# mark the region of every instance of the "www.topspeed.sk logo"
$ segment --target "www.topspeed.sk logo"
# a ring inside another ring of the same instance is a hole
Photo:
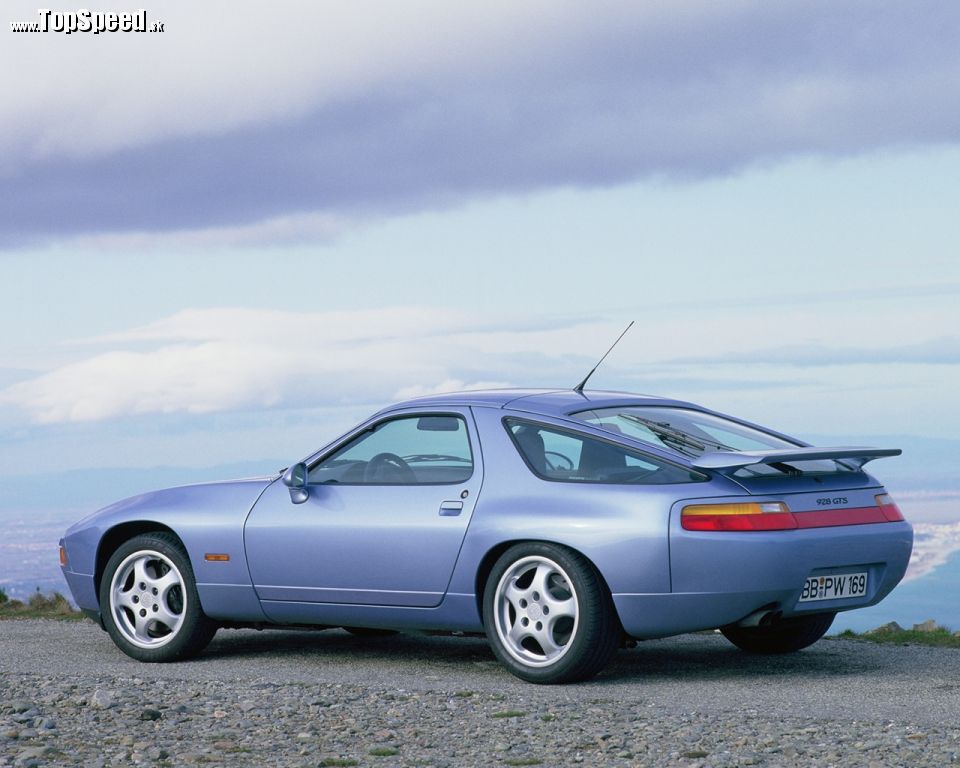
[[[90,33],[95,34],[121,32],[164,32],[164,22],[156,21],[148,25],[147,13],[145,9],[124,13],[91,11],[86,9],[68,12],[38,9],[39,20],[34,22],[10,22],[11,32],[50,32],[67,34],[80,33]]]

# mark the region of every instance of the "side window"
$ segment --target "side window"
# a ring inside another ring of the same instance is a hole
[[[579,433],[519,420],[506,419],[504,423],[516,446],[526,462],[536,475],[546,480],[587,483],[624,484],[671,484],[703,481],[707,478],[699,473],[679,467],[625,447]]]
[[[450,484],[463,482],[473,474],[473,460],[465,421],[459,415],[438,415],[403,416],[382,422],[358,436],[311,468],[308,481],[313,484],[396,485]]]

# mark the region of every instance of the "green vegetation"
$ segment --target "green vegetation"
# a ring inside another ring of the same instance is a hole
[[[328,768],[339,767],[350,768],[354,766],[358,766],[359,762],[357,760],[349,758],[324,758],[319,763],[320,768]]]
[[[538,758],[512,758],[505,760],[505,764],[509,766],[527,766],[540,765],[543,761]]]
[[[36,591],[26,603],[15,599],[9,599],[7,595],[0,590],[0,619],[17,618],[52,618],[72,620],[83,618],[83,614],[72,607],[66,597],[57,591],[48,596]]]
[[[399,750],[392,747],[380,747],[369,750],[368,754],[375,757],[384,757],[393,756],[399,754]]]
[[[512,718],[525,716],[527,713],[526,711],[516,710],[504,710],[492,714],[491,717],[494,718]]]
[[[836,636],[844,639],[852,639],[884,644],[907,645],[924,645],[938,647],[960,648],[960,633],[954,633],[949,629],[929,622],[922,625],[917,625],[912,629],[905,629],[894,623],[889,624],[865,633],[856,633],[850,630],[846,630]]]

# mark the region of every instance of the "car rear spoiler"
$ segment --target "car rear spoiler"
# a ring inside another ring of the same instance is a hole
[[[735,452],[731,451],[709,452],[693,460],[692,464],[694,468],[715,470],[736,469],[756,464],[775,464],[799,461],[824,460],[842,460],[850,462],[860,468],[874,459],[901,455],[902,449],[885,449],[865,447],[797,447],[786,449]]]

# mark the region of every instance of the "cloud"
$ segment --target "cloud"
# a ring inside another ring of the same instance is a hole
[[[849,155],[894,146],[956,142],[960,125],[959,6],[924,0],[906,7],[859,1],[838,6],[824,0],[759,5],[754,2],[674,2],[563,4],[498,0],[469,7],[433,0],[404,3],[288,3],[270,11],[235,3],[169,2],[161,8],[168,30],[162,35],[105,36],[9,35],[0,55],[3,71],[19,73],[0,108],[0,247],[68,238],[198,231],[214,238],[272,237],[277,221],[287,239],[340,231],[329,223],[458,204],[475,197],[569,185],[606,186],[648,177],[700,178],[798,154]],[[32,19],[37,8],[21,2],[7,5],[11,18]]]
[[[402,400],[452,392],[456,392],[485,389],[495,389],[508,387],[510,382],[496,381],[481,381],[469,383],[459,379],[447,379],[433,386],[416,385],[401,388],[393,395],[394,399]]]
[[[35,377],[38,372],[32,370],[13,368],[6,368],[0,367],[0,389],[8,385]]]
[[[527,385],[532,373],[545,386],[575,375],[585,364],[568,350],[595,348],[597,339],[612,337],[612,326],[602,322],[564,322],[546,326],[516,323],[511,331],[494,324],[480,326],[464,312],[416,307],[398,307],[374,310],[310,313],[236,309],[187,310],[145,326],[81,343],[110,348],[0,390],[0,404],[21,411],[37,424],[101,421],[145,414],[197,414],[280,408],[302,409],[336,404],[379,403],[403,397],[457,389],[508,385],[515,374]],[[504,378],[492,381],[486,370],[497,370]]]
[[[320,212],[281,215],[247,224],[175,229],[160,231],[145,229],[96,232],[69,238],[71,246],[84,251],[116,250],[130,252],[157,252],[188,249],[199,250],[214,247],[243,247],[270,246],[331,241],[358,224],[358,218]]]
[[[715,357],[695,357],[676,359],[676,363],[725,366],[738,363],[807,366],[869,365],[896,364],[949,365],[960,365],[960,336],[947,336],[906,345],[858,347],[835,347],[822,344],[787,344],[783,346],[730,353]]]
[[[72,341],[47,350],[48,366],[44,372],[21,372],[0,383],[0,420],[10,425],[94,422],[157,414],[196,415],[377,405],[420,394],[492,386],[571,387],[589,371],[625,326],[624,316],[499,314],[413,305],[318,312],[238,308],[186,309],[141,326]],[[829,313],[781,306],[773,323],[762,307],[712,313],[709,324],[685,309],[638,311],[637,322],[590,381],[591,388],[624,390],[687,399],[800,434],[821,430],[818,424],[843,423],[851,433],[950,432],[956,421],[942,408],[942,394],[960,378],[960,366],[947,364],[957,345],[928,337],[943,328],[944,306],[930,301],[922,310],[880,300],[839,306]],[[838,328],[870,327],[872,334],[860,347],[833,347]],[[915,364],[936,359],[942,362],[935,377]]]

